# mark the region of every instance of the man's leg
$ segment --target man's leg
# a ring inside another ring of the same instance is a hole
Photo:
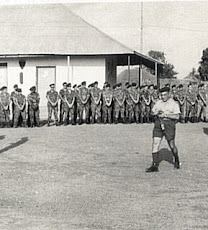
[[[59,125],[58,120],[58,106],[55,106],[53,109],[55,121],[56,121],[56,126],[58,126]],[[63,118],[62,117],[62,119],[63,119]]]
[[[179,169],[180,168],[180,164],[178,154],[178,150],[175,144],[175,140],[171,140],[167,142],[169,143],[168,144],[172,152],[175,159],[175,168]]]
[[[146,172],[156,172],[158,171],[159,161],[159,150],[162,138],[158,137],[153,137],[152,150],[152,158],[153,160],[152,165],[151,167],[146,169]]]
[[[50,106],[48,106],[48,124],[46,125],[50,126],[51,119],[52,115],[52,107]]]

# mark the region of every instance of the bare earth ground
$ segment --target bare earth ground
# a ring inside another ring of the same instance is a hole
[[[177,124],[177,143],[182,164],[182,168],[178,170],[173,169],[172,156],[165,141],[162,142],[160,172],[149,174],[145,173],[145,168],[151,165],[151,146],[152,124],[136,125],[85,125],[73,127],[46,127],[30,129],[1,129],[0,140],[0,230],[101,230],[144,230],[149,229],[153,230],[208,229],[208,124]]]

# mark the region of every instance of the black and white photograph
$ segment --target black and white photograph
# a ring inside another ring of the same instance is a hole
[[[203,230],[208,229],[208,56],[208,1],[164,1],[84,0],[0,0],[0,230]]]

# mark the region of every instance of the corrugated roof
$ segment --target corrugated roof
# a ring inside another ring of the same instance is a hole
[[[31,5],[0,6],[0,56],[15,55],[39,55],[43,54],[66,55],[100,55],[123,54],[134,54],[150,61],[157,61],[144,55],[140,55],[139,53],[117,41],[90,24],[70,10],[68,7],[63,4],[44,4],[36,5]]]

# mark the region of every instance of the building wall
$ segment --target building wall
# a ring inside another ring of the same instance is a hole
[[[40,57],[38,58],[25,58],[26,62],[25,66],[22,70],[19,65],[19,58],[0,59],[0,63],[7,63],[7,82],[8,90],[11,91],[13,90],[13,85],[18,84],[22,89],[24,94],[27,94],[30,87],[36,84],[36,78],[37,80],[36,71],[36,67],[49,67],[56,66],[56,87],[58,91],[61,88],[64,81],[70,82],[73,84],[80,84],[83,80],[87,81],[87,84],[91,83],[95,81],[98,81],[101,87],[105,81],[105,57],[71,57],[69,63],[70,67],[68,71],[67,57],[63,57],[45,58]],[[20,83],[20,75],[19,77],[20,72],[23,72],[23,84]],[[49,88],[46,86],[46,90]]]
[[[18,84],[18,85],[22,90],[24,95],[28,95],[30,87],[37,84],[37,67],[56,67],[56,79],[55,77],[56,89],[59,91],[62,87],[62,82],[70,82],[73,84],[79,84],[85,80],[88,84],[98,80],[100,87],[102,87],[105,80],[105,57],[72,57],[68,60],[66,56],[59,57],[45,58],[46,57],[29,58],[25,58],[26,62],[25,66],[22,70],[19,65],[19,58],[0,59],[0,65],[6,62],[7,66],[7,70],[5,72],[4,70],[0,71],[0,79],[2,74],[7,74],[7,80],[4,85],[7,85],[9,94],[13,91],[14,84]],[[49,90],[49,86],[45,84],[44,91],[46,92],[39,92],[41,95],[41,106],[45,105],[45,109],[41,109],[44,114],[46,114],[46,100],[45,96],[47,91]],[[20,72],[24,73],[23,74],[23,82],[21,85],[20,78]],[[69,63],[69,68],[67,67]]]

